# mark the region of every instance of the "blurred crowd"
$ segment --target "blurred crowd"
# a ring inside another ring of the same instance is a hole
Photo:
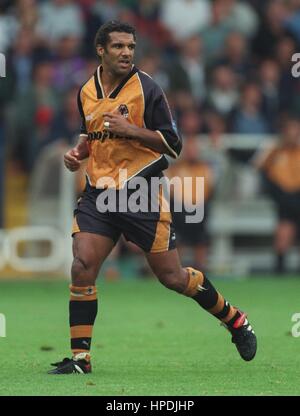
[[[110,19],[120,19],[131,23],[137,28],[138,40],[136,64],[151,75],[166,90],[183,136],[209,132],[215,141],[224,132],[264,134],[276,132],[281,114],[288,111],[300,114],[300,81],[291,75],[292,55],[300,49],[300,0],[247,1],[227,0],[53,0],[0,0],[0,50],[7,57],[7,78],[1,81],[0,101],[1,111],[0,131],[7,127],[7,144],[9,153],[20,165],[23,170],[30,171],[41,147],[48,143],[63,138],[71,143],[78,130],[79,119],[76,104],[76,95],[78,88],[93,72],[98,63],[94,51],[93,41],[96,30],[104,22]]]
[[[48,144],[58,142],[69,145],[74,142],[80,123],[76,99],[78,89],[93,73],[98,64],[93,43],[95,34],[99,26],[108,20],[116,19],[128,22],[137,27],[138,43],[136,54],[136,65],[154,78],[167,93],[172,109],[184,139],[188,140],[202,133],[209,135],[213,146],[218,147],[224,133],[253,134],[276,134],[286,115],[300,116],[300,78],[293,77],[291,69],[294,64],[291,57],[300,50],[300,0],[109,0],[0,0],[0,52],[5,54],[7,62],[7,77],[0,80],[0,154],[4,149],[17,168],[30,174],[40,151]]]

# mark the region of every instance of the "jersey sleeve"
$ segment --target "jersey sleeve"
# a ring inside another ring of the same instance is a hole
[[[81,118],[80,135],[87,135],[87,131],[85,119],[82,103],[81,98],[81,94],[82,88],[80,88],[78,92],[77,99],[78,108]]]
[[[145,104],[144,119],[145,127],[158,133],[165,145],[166,149],[166,153],[175,158],[179,157],[182,147],[182,140],[178,131],[175,120],[173,119],[167,99],[163,91],[148,75],[141,73],[140,78],[141,78],[144,94]]]

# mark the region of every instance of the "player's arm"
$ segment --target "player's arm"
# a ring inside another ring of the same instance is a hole
[[[160,153],[169,153],[169,151],[166,147],[159,132],[150,130],[146,128],[140,128],[136,125],[130,124],[130,126],[128,130],[128,137],[130,138],[139,140],[139,142],[145,146],[150,148]]]
[[[80,135],[77,145],[64,154],[64,163],[67,169],[68,169],[73,172],[73,171],[77,171],[80,167],[81,163],[82,160],[86,159],[89,155],[89,151],[87,143],[87,136],[85,135]]]
[[[167,150],[165,145],[163,142],[159,133],[146,128],[140,128],[137,126],[128,122],[123,116],[119,114],[106,112],[107,113],[103,113],[104,119],[105,122],[109,122],[109,126],[108,130],[113,133],[126,138],[139,140],[139,142],[145,146],[150,148],[160,153],[166,153]]]
[[[83,109],[81,99],[81,87],[79,91],[78,90],[77,101],[78,108],[81,118],[81,123],[79,141],[78,139],[77,145],[64,154],[64,163],[67,169],[71,171],[77,171],[80,167],[82,160],[86,159],[89,155],[89,150],[87,142],[87,138],[88,138],[84,112]]]
[[[118,114],[112,113],[104,113],[104,120],[109,122],[109,130],[114,133],[138,140],[142,144],[158,152],[167,154],[174,158],[178,157],[181,151],[182,145],[182,141],[177,129],[176,125],[172,117],[168,102],[161,88],[146,74],[141,73],[139,74],[143,90],[145,106],[144,113],[144,128],[131,124],[123,117]]]

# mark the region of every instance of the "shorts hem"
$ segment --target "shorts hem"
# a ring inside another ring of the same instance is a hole
[[[73,238],[75,234],[84,232],[87,233],[99,235],[106,237],[111,239],[114,243],[115,245],[118,242],[119,238],[115,239],[110,235],[108,233],[102,232],[98,232],[94,230],[82,229],[79,230],[74,232],[73,231],[71,235]]]
[[[158,249],[150,250],[152,249],[145,251],[147,250],[144,250],[145,252],[150,253],[162,253],[170,251],[176,249],[176,246],[171,246],[173,247],[169,247],[165,249]]]

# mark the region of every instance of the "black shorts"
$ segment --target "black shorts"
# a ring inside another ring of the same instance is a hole
[[[126,240],[133,242],[144,251],[154,253],[164,252],[176,248],[176,239],[170,211],[164,212],[162,208],[163,194],[162,186],[160,188],[159,195],[151,192],[150,187],[148,194],[148,207],[147,212],[140,211],[134,212],[127,210],[121,213],[118,207],[118,203],[120,191],[116,191],[116,210],[110,210],[106,212],[100,212],[97,206],[97,198],[107,190],[100,190],[92,187],[87,184],[82,196],[77,203],[77,207],[74,212],[74,219],[72,232],[72,236],[79,232],[87,232],[97,234],[111,238],[116,244],[122,233]],[[127,189],[128,199],[136,191]],[[156,212],[150,209],[153,204],[154,198],[156,202]]]

